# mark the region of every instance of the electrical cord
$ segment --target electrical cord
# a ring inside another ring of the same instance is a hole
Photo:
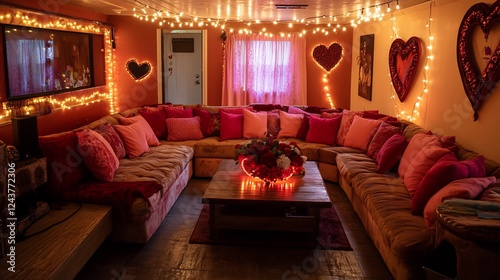
[[[40,234],[66,221],[76,214],[76,213],[80,211],[82,207],[82,203],[78,203],[78,208],[72,213],[63,219],[41,230],[31,234],[27,235],[18,236],[19,240],[19,241],[27,239]],[[32,224],[26,228],[24,232],[28,232],[27,231],[34,223]]]

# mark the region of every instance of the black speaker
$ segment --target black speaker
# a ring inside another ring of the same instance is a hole
[[[14,145],[18,150],[21,160],[30,157],[36,157],[40,155],[38,140],[38,135],[37,118],[34,116],[24,116],[22,117],[16,117],[12,118],[12,122],[13,136]]]

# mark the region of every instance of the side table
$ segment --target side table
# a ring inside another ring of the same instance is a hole
[[[500,279],[500,267],[499,263],[500,257],[500,204],[483,201],[459,199],[451,199],[443,202],[436,210],[436,244],[438,245],[445,241],[448,242],[455,248],[457,260],[457,279]]]

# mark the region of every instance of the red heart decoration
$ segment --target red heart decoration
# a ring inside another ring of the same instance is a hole
[[[404,40],[398,38],[392,42],[389,53],[389,67],[392,83],[401,102],[404,102],[408,94],[417,71],[420,60],[421,52],[421,40],[417,37],[411,37],[405,44]]]
[[[324,45],[319,45],[314,48],[313,52],[313,56],[314,60],[328,72],[338,64],[342,57],[342,53],[343,49],[341,45],[337,43],[332,43],[328,48]]]
[[[149,75],[152,69],[151,64],[148,62],[140,63],[140,64],[135,60],[132,59],[127,62],[126,66],[127,70],[132,77],[137,81],[142,79]]]
[[[477,66],[474,53],[472,41],[473,33],[476,26],[479,26],[485,34],[486,39],[494,22],[500,17],[500,5],[498,0],[495,3],[490,6],[484,3],[479,3],[472,6],[466,13],[463,18],[459,28],[457,43],[457,61],[461,77],[465,92],[471,104],[474,111],[474,121],[478,120],[478,112],[483,102],[491,93],[497,82],[500,77],[500,44],[494,51],[486,65],[485,69],[481,73]]]

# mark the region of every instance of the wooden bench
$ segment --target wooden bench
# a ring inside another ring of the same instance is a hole
[[[0,272],[3,279],[73,279],[109,234],[112,228],[111,217],[111,206],[83,204],[78,212],[65,221],[41,233],[16,243],[15,248],[15,272],[9,271],[8,255],[1,259]],[[52,210],[28,229],[27,235],[40,231],[68,217],[81,206],[76,203],[69,203],[58,209]]]

